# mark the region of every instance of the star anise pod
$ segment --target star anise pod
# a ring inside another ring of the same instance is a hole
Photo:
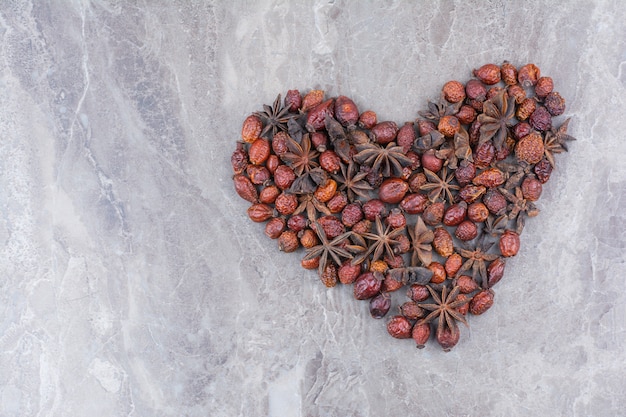
[[[421,216],[418,216],[417,221],[413,229],[409,229],[413,252],[411,260],[411,266],[418,266],[418,259],[424,266],[428,266],[432,261],[432,242],[434,238],[434,234],[432,230],[426,226]]]
[[[435,152],[435,156],[440,159],[443,160],[443,164],[454,171],[458,166],[458,158],[456,154],[454,143],[451,141],[447,141],[437,150]]]
[[[287,131],[287,122],[298,115],[289,113],[288,107],[283,107],[280,94],[279,93],[272,106],[267,105],[263,105],[264,111],[254,113],[265,123],[265,127],[261,133],[262,136],[272,130],[272,136],[276,134],[280,130]]]
[[[361,237],[370,241],[367,250],[353,260],[352,264],[358,264],[366,260],[369,255],[373,253],[371,261],[375,261],[386,255],[392,258],[394,257],[396,253],[393,247],[399,243],[396,238],[404,233],[405,227],[393,229],[389,226],[384,226],[380,218],[381,217],[376,217],[375,226],[375,231],[360,234]]]
[[[349,250],[355,250],[351,245],[346,243],[353,232],[347,232],[335,238],[331,241],[328,240],[322,226],[315,220],[313,229],[317,234],[320,244],[311,248],[307,249],[307,253],[303,259],[304,260],[308,260],[320,257],[318,272],[321,276],[329,261],[329,255],[338,267],[341,265],[343,260],[348,259],[352,259],[353,257]]]
[[[371,167],[373,171],[382,173],[383,177],[398,176],[402,175],[402,168],[412,164],[412,160],[404,154],[402,146],[397,146],[394,142],[390,142],[386,147],[382,147],[374,143],[370,143],[357,145],[358,154],[354,155],[354,160],[360,163]]]
[[[307,172],[296,178],[288,190],[292,194],[309,194],[314,193],[318,186],[326,183],[328,176],[326,172],[320,167],[316,167],[318,168],[311,169]]]
[[[318,212],[327,215],[331,215],[330,211],[326,205],[318,200],[313,194],[306,194],[299,197],[299,204],[293,214],[296,215],[306,211],[308,219],[312,222],[316,221]]]
[[[493,261],[500,256],[497,254],[491,254],[487,253],[493,244],[486,244],[484,239],[480,239],[480,241],[473,249],[461,248],[457,249],[458,253],[467,260],[462,265],[456,275],[457,277],[462,275],[471,269],[473,278],[481,277],[480,278],[484,288],[487,288],[488,284],[487,263]]]
[[[445,137],[442,133],[437,130],[433,130],[427,134],[416,139],[413,145],[413,149],[417,151],[418,153],[422,153],[430,149],[436,149],[445,142]]]
[[[431,279],[433,275],[433,271],[425,267],[412,266],[410,267],[395,268],[388,270],[387,275],[396,281],[400,282],[404,285],[410,285],[415,284],[426,285]]]
[[[539,210],[534,203],[524,198],[520,187],[516,187],[514,194],[500,187],[500,191],[511,204],[507,207],[509,221],[516,219],[516,233],[521,234],[525,224],[525,216],[532,217],[539,215]]]
[[[461,127],[460,131],[455,134],[454,139],[454,148],[455,154],[458,159],[465,160],[473,163],[473,158],[472,149],[470,143],[470,139],[467,130]]]
[[[481,239],[484,240],[488,238],[493,241],[499,238],[499,236],[503,234],[507,227],[508,223],[508,216],[506,214],[496,217],[490,214],[484,224],[481,235]]]
[[[287,144],[289,152],[284,153],[281,157],[282,160],[291,166],[297,176],[301,176],[303,172],[307,172],[319,166],[317,159],[319,155],[318,151],[312,148],[309,134],[304,134],[300,144],[290,137],[287,140]]]
[[[575,138],[567,134],[567,130],[570,119],[569,118],[557,129],[553,128],[545,134],[544,141],[544,153],[546,158],[554,168],[555,166],[555,162],[553,154],[565,152],[568,150],[566,142],[569,141],[575,140]]]
[[[498,151],[504,147],[508,133],[508,128],[514,124],[515,106],[515,99],[512,97],[505,99],[506,90],[503,90],[491,99],[484,102],[483,107],[483,113],[479,115],[477,119],[480,124],[480,136],[478,146],[479,147],[484,143],[493,138],[494,145]]]
[[[341,173],[332,175],[333,179],[337,182],[339,191],[345,191],[350,201],[355,201],[355,194],[365,199],[369,199],[369,191],[374,190],[365,180],[368,174],[367,172],[358,171],[358,165],[351,161],[346,168],[346,164],[341,164]]]
[[[422,117],[437,124],[438,124],[440,119],[444,116],[457,114],[463,103],[462,101],[452,104],[445,100],[442,94],[437,103],[429,101],[428,104],[428,111],[419,111],[418,114]]]
[[[454,173],[448,174],[448,168],[444,167],[440,172],[441,172],[440,176],[425,168],[423,170],[428,180],[428,182],[420,187],[420,189],[429,192],[428,196],[431,201],[436,202],[443,192],[443,200],[447,200],[451,205],[454,201],[454,196],[452,195],[452,191],[459,190],[459,186],[450,183],[454,178]]]
[[[417,306],[432,312],[424,318],[416,323],[419,325],[430,322],[437,318],[437,329],[442,330],[447,326],[451,331],[455,333],[459,331],[456,322],[459,321],[469,327],[465,317],[457,309],[470,302],[470,298],[462,299],[457,299],[460,292],[460,287],[456,286],[449,293],[447,286],[443,286],[441,293],[433,289],[430,284],[426,286],[429,291],[433,300],[433,303],[421,303]]]
[[[531,174],[534,167],[535,166],[524,161],[519,160],[515,163],[510,163],[502,161],[495,164],[501,170],[508,174],[509,176],[504,186],[505,189],[511,189],[519,185],[524,177],[529,174]]]

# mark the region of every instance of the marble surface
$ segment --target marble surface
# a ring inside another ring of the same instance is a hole
[[[626,10],[616,1],[573,0],[557,6],[550,1],[326,1],[304,2],[270,1],[60,1],[0,2],[0,416],[370,416],[393,415],[448,416],[618,416],[626,411],[626,292],[624,283],[626,238],[626,140]],[[509,262],[493,308],[483,316],[473,318],[454,351],[445,354],[434,344],[419,352],[411,342],[392,340],[386,333],[384,322],[370,319],[366,303],[354,301],[350,288],[324,289],[314,273],[299,268],[300,254],[282,254],[245,215],[247,204],[233,191],[229,159],[245,116],[291,88],[322,88],[331,95],[348,94],[362,107],[375,109],[382,120],[411,121],[448,79],[467,80],[473,67],[506,59],[518,64],[534,62],[556,80],[556,88],[567,99],[571,133],[578,138],[566,155],[558,155],[558,167],[540,199],[541,215],[527,223],[519,256]]]

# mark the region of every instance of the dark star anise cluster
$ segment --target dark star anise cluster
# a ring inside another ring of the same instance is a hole
[[[446,352],[460,340],[459,322],[467,325],[467,314],[481,315],[492,306],[494,298],[493,286],[503,278],[506,258],[517,255],[526,218],[538,215],[536,203],[555,166],[554,155],[567,150],[569,118],[555,128],[552,119],[565,111],[564,99],[553,88],[553,81],[531,63],[518,69],[507,61],[499,66],[490,63],[474,71],[474,78],[464,84],[453,80],[444,85],[439,100],[430,103],[415,122],[400,126],[390,121],[378,121],[374,111],[360,112],[352,100],[344,96],[329,99],[321,90],[313,90],[303,96],[296,90],[288,91],[284,101],[279,94],[273,105],[244,119],[241,140],[231,158],[236,192],[252,204],[247,213],[254,222],[266,222],[265,232],[285,253],[304,247],[303,268],[316,269],[325,286],[353,285],[355,299],[369,300],[372,317],[381,318],[391,310],[394,293],[405,287],[408,295],[386,327],[395,338],[413,338],[419,348],[424,346],[432,334]]]

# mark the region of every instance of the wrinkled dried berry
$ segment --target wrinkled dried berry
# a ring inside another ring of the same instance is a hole
[[[537,201],[541,195],[542,191],[542,185],[540,181],[536,178],[532,177],[526,177],[523,181],[521,185],[521,189],[524,199],[531,201]]]
[[[444,266],[446,273],[448,277],[452,277],[456,275],[459,270],[464,262],[462,257],[458,253],[454,253],[448,257],[445,262]]]
[[[358,122],[359,114],[358,109],[355,103],[349,98],[345,96],[338,96],[335,101],[335,117],[343,126],[348,127],[354,126]]]
[[[542,183],[546,183],[549,179],[553,168],[549,161],[544,158],[535,165],[534,171],[537,176],[538,180]]]
[[[299,246],[299,241],[297,236],[295,232],[291,230],[286,230],[281,233],[278,239],[278,246],[279,250],[287,253],[294,252]]]
[[[411,338],[412,325],[406,317],[399,315],[392,317],[387,326],[388,333],[393,337],[400,339]]]
[[[512,85],[517,84],[517,71],[516,67],[507,61],[504,61],[500,68],[502,81],[507,85]]]
[[[537,81],[535,88],[535,93],[537,97],[541,98],[545,98],[549,93],[553,91],[553,81],[551,77],[540,77]]]
[[[504,275],[504,271],[506,263],[503,258],[497,258],[496,260],[492,261],[489,265],[487,269],[488,285],[490,288],[500,281]]]
[[[391,300],[389,295],[385,293],[381,293],[370,300],[370,305],[369,307],[371,316],[376,319],[383,318],[388,312],[391,306]]]
[[[260,203],[256,203],[248,208],[247,213],[251,220],[255,222],[263,222],[273,217],[273,209],[269,205]]]
[[[538,163],[542,159],[544,152],[544,146],[543,139],[540,134],[536,132],[532,132],[519,140],[515,148],[515,155],[520,160],[532,164]]]
[[[250,115],[243,122],[241,135],[244,142],[251,143],[258,139],[262,130],[263,126],[261,119],[255,115]]]
[[[455,235],[459,240],[464,241],[469,241],[477,237],[478,231],[476,224],[469,220],[465,220],[456,227],[455,231]]]
[[[499,215],[506,209],[507,205],[507,200],[497,189],[493,188],[488,190],[483,197],[482,200],[485,205],[492,214]]]
[[[536,65],[532,64],[527,64],[519,69],[518,74],[518,81],[522,86],[527,87],[534,86],[537,82],[540,77],[540,69]]]
[[[443,223],[447,226],[455,226],[461,223],[465,218],[467,211],[467,204],[463,200],[462,202],[454,204],[448,207],[445,211],[443,219]]]
[[[266,236],[272,239],[277,239],[281,234],[285,228],[286,223],[284,219],[279,217],[274,217],[270,221],[266,223],[265,232]]]
[[[380,200],[385,203],[395,204],[400,202],[404,197],[408,191],[409,187],[408,183],[398,178],[389,178],[383,181],[379,189],[378,195]]]
[[[258,138],[251,144],[248,151],[250,163],[257,165],[260,165],[266,161],[270,154],[270,149],[271,147],[269,141],[263,138]]]
[[[476,223],[481,223],[488,219],[489,212],[488,208],[481,202],[474,202],[468,206],[467,215],[468,219]]]
[[[385,145],[391,142],[395,139],[398,132],[398,128],[396,123],[391,121],[385,121],[377,124],[371,128],[371,133],[375,141],[381,145]]]
[[[281,192],[277,186],[273,185],[268,186],[263,188],[259,194],[259,202],[266,204],[273,204],[278,196]]]
[[[298,206],[298,201],[297,197],[293,194],[283,192],[276,198],[275,203],[275,207],[278,212],[283,215],[290,215],[295,211]]]
[[[425,317],[425,310],[418,306],[417,302],[412,301],[408,301],[404,303],[399,307],[400,314],[411,320],[416,320]]]
[[[504,257],[508,257],[515,256],[518,252],[520,248],[520,240],[519,235],[515,232],[510,230],[506,230],[500,237],[499,245],[500,251]]]
[[[238,195],[242,198],[252,203],[257,202],[258,198],[258,194],[257,190],[250,180],[250,179],[243,175],[234,175],[233,180],[235,185],[235,189]]]
[[[337,268],[335,264],[331,262],[326,265],[320,277],[320,279],[327,288],[331,288],[337,285],[338,279],[337,272]]]
[[[296,176],[292,168],[286,165],[281,165],[276,168],[274,175],[274,182],[280,189],[284,190],[289,188],[295,180]]]
[[[421,302],[427,300],[430,296],[428,289],[425,285],[417,284],[412,284],[407,291],[407,297],[416,302]]]
[[[481,82],[487,85],[493,85],[498,83],[501,79],[501,73],[500,69],[497,65],[493,64],[486,64],[479,68],[474,70],[473,73]]]
[[[371,272],[367,272],[360,275],[356,280],[353,287],[354,297],[359,300],[369,299],[373,297],[380,292],[382,281],[376,277],[374,273]]]
[[[372,199],[363,204],[362,208],[366,219],[371,221],[375,221],[376,217],[385,218],[388,212],[384,202],[379,199]]]
[[[470,302],[469,310],[471,314],[476,315],[480,315],[484,313],[493,305],[494,299],[494,295],[493,291],[487,289],[483,289],[475,295]]]
[[[334,214],[340,213],[345,208],[349,201],[345,193],[341,192],[336,192],[334,196],[326,203],[326,205],[330,212]]]
[[[441,263],[437,262],[432,262],[426,267],[433,273],[430,282],[436,284],[440,284],[446,280],[447,274],[444,267]],[[446,229],[441,229],[444,230]]]
[[[456,280],[456,286],[460,287],[460,292],[466,294],[472,293],[472,292],[476,291],[479,287],[475,280],[470,276],[464,275],[460,275]]]
[[[415,342],[418,349],[424,348],[426,344],[430,337],[431,331],[430,325],[427,323],[419,323],[415,324],[412,330],[412,337]]]
[[[432,244],[433,248],[439,255],[443,257],[447,257],[451,255],[454,251],[452,236],[450,234],[447,230],[441,227],[437,227],[434,231],[434,238]]]
[[[544,100],[544,105],[549,112],[553,116],[558,116],[564,113],[565,109],[565,99],[557,92],[550,92]]]
[[[444,215],[445,205],[443,202],[440,201],[433,203],[426,208],[423,213],[422,218],[426,225],[435,226],[441,223]]]
[[[359,123],[358,121],[359,126],[366,129],[370,129],[374,127],[377,123],[377,114],[373,111],[369,110],[362,112],[359,118]]]
[[[529,117],[529,124],[535,129],[539,131],[548,131],[552,126],[552,117],[548,110],[542,106],[538,106],[535,110]]]
[[[450,81],[443,85],[442,90],[444,97],[448,102],[453,103],[457,103],[462,101],[466,98],[465,88],[463,84],[457,81]]]
[[[346,260],[341,266],[338,271],[338,278],[341,283],[345,285],[354,283],[359,276],[361,272],[361,265],[353,265],[350,260]]]
[[[472,181],[474,185],[484,186],[489,188],[498,186],[503,184],[506,180],[504,173],[497,168],[488,168],[475,177]]]
[[[323,90],[311,90],[306,94],[302,100],[301,108],[304,113],[309,110],[322,103],[324,98],[324,94],[325,94]]]

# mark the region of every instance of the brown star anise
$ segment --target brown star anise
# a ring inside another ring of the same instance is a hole
[[[355,194],[365,199],[369,199],[369,191],[374,189],[364,180],[367,176],[367,172],[358,171],[358,165],[351,161],[346,168],[346,164],[341,164],[341,174],[332,175],[333,179],[337,182],[339,191],[343,191],[345,190],[349,200],[354,202],[355,198]]]
[[[457,114],[463,103],[462,101],[452,104],[445,100],[442,94],[437,103],[428,101],[428,111],[419,111],[418,114],[422,117],[437,124],[438,124],[440,119],[444,116]]]
[[[297,176],[301,176],[303,172],[307,172],[319,166],[318,159],[319,152],[311,147],[311,143],[309,134],[304,134],[300,144],[290,137],[288,137],[287,144],[289,152],[284,153],[281,157],[282,160],[291,166]]]
[[[375,223],[375,231],[360,234],[361,237],[366,239],[370,242],[366,251],[353,260],[352,264],[358,264],[366,260],[369,255],[373,253],[371,261],[375,261],[386,255],[393,259],[396,253],[392,246],[397,245],[399,242],[395,239],[404,233],[405,227],[393,229],[389,226],[385,227],[380,219],[377,215]]]
[[[475,280],[479,276],[484,288],[488,288],[488,280],[487,267],[486,263],[493,261],[500,256],[497,254],[491,254],[487,253],[492,245],[485,244],[485,240],[483,238],[473,249],[458,248],[457,251],[466,260],[456,274],[457,277],[463,275],[467,271],[472,270],[472,276]]]
[[[434,234],[432,230],[426,226],[421,216],[418,216],[417,221],[414,228],[409,230],[410,237],[411,239],[413,252],[411,260],[411,266],[418,266],[418,259],[424,266],[428,266],[432,261],[432,242],[434,238]]]
[[[516,187],[514,194],[500,187],[500,191],[511,204],[507,207],[509,221],[510,220],[516,219],[516,233],[521,234],[525,224],[525,216],[534,217],[539,214],[539,210],[534,203],[524,198],[520,187]]]
[[[299,204],[293,214],[296,215],[306,211],[308,219],[313,223],[317,218],[318,212],[327,215],[331,215],[331,212],[325,204],[321,202],[312,194],[305,194],[299,197]]]
[[[371,167],[375,172],[381,173],[383,177],[389,177],[393,175],[398,176],[402,175],[402,168],[412,164],[412,160],[405,155],[401,146],[397,146],[394,142],[390,142],[385,148],[375,143],[369,143],[357,145],[358,153],[354,156],[354,160],[361,164]]]
[[[447,327],[451,332],[455,334],[459,332],[458,326],[456,322],[459,321],[469,327],[465,317],[457,309],[468,303],[471,299],[457,299],[460,292],[460,287],[456,286],[448,293],[448,288],[444,285],[440,294],[429,285],[427,287],[433,299],[433,303],[421,303],[417,306],[432,312],[424,318],[416,323],[419,325],[430,322],[437,318],[437,332],[443,331]]]
[[[528,163],[520,160],[515,163],[499,162],[495,165],[501,170],[508,174],[509,176],[504,186],[505,189],[511,189],[519,185],[524,177],[532,172],[534,165]]]
[[[335,238],[331,241],[328,240],[322,226],[315,220],[313,229],[316,233],[320,242],[320,244],[311,248],[307,249],[307,253],[303,259],[304,260],[308,260],[320,257],[318,272],[321,276],[329,261],[330,261],[329,256],[333,259],[337,266],[341,265],[343,259],[352,259],[353,257],[349,250],[356,250],[353,246],[349,244],[349,237],[352,235],[352,232],[347,232]]]
[[[546,158],[554,168],[555,167],[555,163],[553,154],[567,152],[567,143],[565,142],[575,140],[575,138],[567,134],[567,130],[570,119],[569,118],[557,129],[553,128],[545,134],[544,141],[544,153]]]
[[[495,146],[497,150],[501,150],[505,146],[505,142],[508,134],[508,128],[514,124],[515,106],[515,97],[505,98],[506,90],[503,90],[491,99],[484,102],[483,107],[483,113],[479,115],[477,119],[480,124],[480,137],[478,147],[492,138]]]
[[[436,202],[443,192],[443,200],[446,200],[452,204],[454,201],[454,197],[452,194],[452,190],[459,190],[459,186],[451,184],[451,182],[454,178],[454,173],[448,174],[448,168],[444,167],[441,171],[440,176],[425,168],[423,169],[428,181],[428,182],[420,187],[420,189],[429,193],[428,197],[432,202]]]
[[[262,136],[272,130],[272,137],[279,131],[277,130],[287,131],[287,122],[298,115],[289,113],[288,107],[283,107],[280,94],[279,93],[272,106],[267,105],[263,105],[264,110],[255,114],[263,120],[265,124],[265,127],[261,133]]]

